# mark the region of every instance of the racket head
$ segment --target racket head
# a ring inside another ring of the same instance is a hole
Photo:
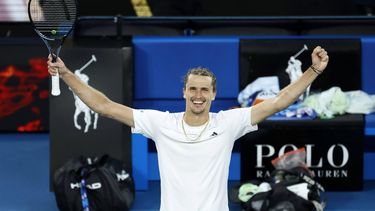
[[[43,39],[50,40],[60,40],[65,38],[73,29],[78,16],[77,11],[77,4],[76,0],[29,0],[28,7],[28,12],[29,18],[35,30]]]

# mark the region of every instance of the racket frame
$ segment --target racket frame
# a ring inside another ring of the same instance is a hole
[[[68,37],[71,32],[73,29],[76,23],[78,15],[77,2],[78,1],[74,0],[76,13],[75,12],[74,22],[73,22],[71,27],[70,28],[63,36],[49,37],[40,32],[37,28],[33,20],[30,9],[31,7],[31,2],[35,1],[39,1],[37,0],[29,0],[28,5],[28,13],[29,19],[34,29],[34,30],[42,40],[49,52],[49,53],[52,57],[52,63],[56,62],[66,37]],[[59,75],[57,71],[57,75],[51,76],[51,94],[54,96],[59,96],[61,93],[60,88],[60,84]],[[48,0],[46,0],[45,3],[48,3]],[[65,5],[65,0],[60,0],[63,1]]]

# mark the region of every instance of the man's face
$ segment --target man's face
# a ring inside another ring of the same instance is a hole
[[[208,76],[193,75],[189,75],[186,85],[186,86],[183,91],[184,91],[184,97],[186,100],[186,111],[195,114],[201,114],[205,112],[209,112],[211,104],[211,101],[215,98],[216,94],[213,89],[212,82],[212,78]]]

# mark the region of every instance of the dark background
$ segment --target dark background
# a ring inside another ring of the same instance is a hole
[[[50,159],[50,173],[52,177],[54,171],[70,159],[81,155],[95,157],[107,154],[113,157],[124,161],[127,166],[131,169],[131,151],[130,128],[119,122],[99,115],[97,129],[94,130],[91,125],[87,133],[84,133],[84,113],[77,117],[82,128],[81,131],[74,127],[73,118],[75,107],[72,91],[63,83],[61,83],[61,95],[57,97],[50,97]],[[73,48],[65,48],[61,55],[67,62],[72,71],[80,68],[90,60],[93,53],[96,57],[97,61],[90,64],[82,73],[88,75],[90,79],[89,84],[97,88],[112,100],[125,105],[131,106],[132,92],[132,61],[131,48],[85,48],[75,47]]]
[[[362,88],[361,69],[361,43],[359,39],[300,39],[282,40],[278,39],[266,40],[258,39],[250,40],[240,40],[240,90],[244,89],[252,81],[261,76],[278,76],[280,84],[280,89],[289,84],[289,79],[288,75],[285,71],[288,65],[289,58],[299,52],[305,44],[309,49],[300,54],[296,59],[302,61],[302,71],[306,70],[311,64],[311,53],[314,48],[319,45],[325,48],[330,55],[330,62],[323,74],[315,80],[311,87],[311,91],[323,91],[335,86],[340,87],[343,91],[358,90]]]

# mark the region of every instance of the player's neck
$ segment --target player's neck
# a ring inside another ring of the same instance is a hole
[[[195,114],[187,112],[185,112],[183,116],[185,123],[191,126],[200,126],[205,124],[209,119],[209,113],[207,112],[200,114]]]

